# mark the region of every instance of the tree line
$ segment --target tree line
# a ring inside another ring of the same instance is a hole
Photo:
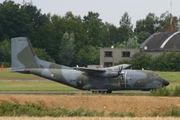
[[[133,48],[137,48],[152,34],[158,32],[167,31],[170,21],[170,13],[168,12],[162,13],[158,18],[154,13],[150,13],[146,15],[144,19],[137,20],[135,27],[131,22],[131,18],[126,11],[122,16],[119,21],[119,26],[116,26],[107,22],[103,22],[101,18],[99,13],[90,11],[84,16],[75,15],[70,11],[63,16],[58,15],[54,14],[54,15],[42,13],[36,6],[29,3],[22,4],[22,5],[10,0],[6,0],[0,4],[0,57],[0,62],[5,62],[9,67],[11,62],[10,43],[10,39],[16,37],[28,37],[32,44],[38,56],[42,59],[69,66],[73,66],[77,65],[81,66],[85,66],[89,64],[99,64],[99,53],[100,48],[105,47],[110,47],[112,44],[116,47]],[[180,18],[176,16],[173,16],[173,24],[174,30],[180,30]]]
[[[155,57],[151,57],[153,56],[149,54],[144,52],[134,54],[130,60],[122,60],[118,63],[120,64],[127,63],[132,65],[130,67],[134,69],[143,69],[147,70],[164,71],[180,71],[180,63],[179,65],[180,59],[180,52],[175,49],[171,50],[173,51],[165,52],[163,52],[157,56]]]

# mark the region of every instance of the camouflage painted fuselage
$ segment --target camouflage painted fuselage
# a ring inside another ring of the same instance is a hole
[[[51,63],[37,59],[39,64],[39,66],[44,66],[40,63],[46,64],[46,68],[26,68],[26,71],[29,71],[29,73],[33,74],[52,80],[78,89],[96,91],[96,90],[100,91],[119,90],[148,90],[155,89],[158,87],[162,87],[167,85],[169,83],[165,83],[163,78],[162,78],[156,73],[152,71],[138,70],[123,70],[123,75],[120,75],[116,77],[100,77],[94,76],[85,72],[80,71],[72,69],[72,68],[64,66]]]
[[[52,80],[60,83],[65,84],[72,87],[84,90],[89,90],[94,91],[98,90],[99,91],[118,90],[150,90],[158,88],[156,87],[161,87],[165,86],[163,81],[164,79],[159,76],[159,75],[152,71],[134,70],[123,70],[124,74],[121,76],[110,78],[98,77],[90,75],[85,72],[80,71],[65,67],[64,69],[63,66],[58,66],[62,68],[53,68],[53,65],[49,67],[51,68],[43,69],[29,69],[30,73],[33,74]]]
[[[12,71],[24,73],[28,73],[32,74],[49,79],[53,81],[57,82],[76,88],[84,90],[99,91],[110,91],[110,92],[114,90],[148,90],[155,89],[158,87],[168,86],[169,82],[160,77],[158,74],[152,71],[142,70],[122,70],[118,69],[121,67],[123,69],[123,65],[119,66],[115,66],[107,68],[98,68],[94,69],[84,68],[73,68],[53,63],[39,59],[34,52],[32,47],[30,43],[27,38],[21,37],[17,38],[13,38],[11,39],[12,65]],[[124,66],[129,66],[127,65],[123,64],[125,65]]]

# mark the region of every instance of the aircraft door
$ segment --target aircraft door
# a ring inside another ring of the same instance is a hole
[[[128,71],[126,75],[126,87],[130,89],[140,89],[138,88],[143,87],[144,82],[143,84],[142,79],[145,83],[146,81],[147,80],[143,80],[145,76],[144,75],[143,73],[135,71]]]
[[[86,76],[82,76],[84,75],[80,76],[76,79],[76,84],[78,88],[83,88],[84,85],[88,84],[89,78]]]
[[[130,89],[132,88],[134,83],[133,84],[135,77],[136,79],[136,76],[134,72],[129,72],[129,70],[126,74],[126,87]]]

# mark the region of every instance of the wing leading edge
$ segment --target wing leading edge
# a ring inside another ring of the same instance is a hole
[[[119,71],[120,68],[124,69],[130,66],[130,64],[123,64],[115,66],[104,68],[93,68],[79,67],[73,67],[73,69],[81,71],[92,74],[94,73],[95,74],[101,73],[109,71]]]

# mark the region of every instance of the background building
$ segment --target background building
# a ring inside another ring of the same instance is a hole
[[[138,49],[132,49],[116,48],[101,48],[100,51],[100,65],[104,66],[105,67],[114,66],[112,65],[118,64],[120,60],[126,59],[130,59],[135,53],[139,53],[141,51]]]
[[[172,51],[173,49],[177,49],[175,50],[180,51],[180,31],[175,32],[171,31],[165,31],[167,32],[162,32],[156,33],[152,35],[145,41],[144,42],[141,46],[140,48],[140,52],[145,52],[152,55],[153,56],[154,56],[158,55],[164,51]]]
[[[142,52],[146,52],[147,54],[151,54],[153,57],[156,56],[165,51],[171,51],[174,49],[178,51],[180,51],[180,31],[175,31],[177,32],[171,31],[165,31],[167,32],[162,32],[156,33],[152,35],[147,39],[146,39],[140,47],[140,49],[133,49],[115,48],[101,48],[100,51],[100,65],[102,65],[105,67],[113,66],[114,65],[120,63],[118,62],[124,59],[129,59],[136,53]]]

